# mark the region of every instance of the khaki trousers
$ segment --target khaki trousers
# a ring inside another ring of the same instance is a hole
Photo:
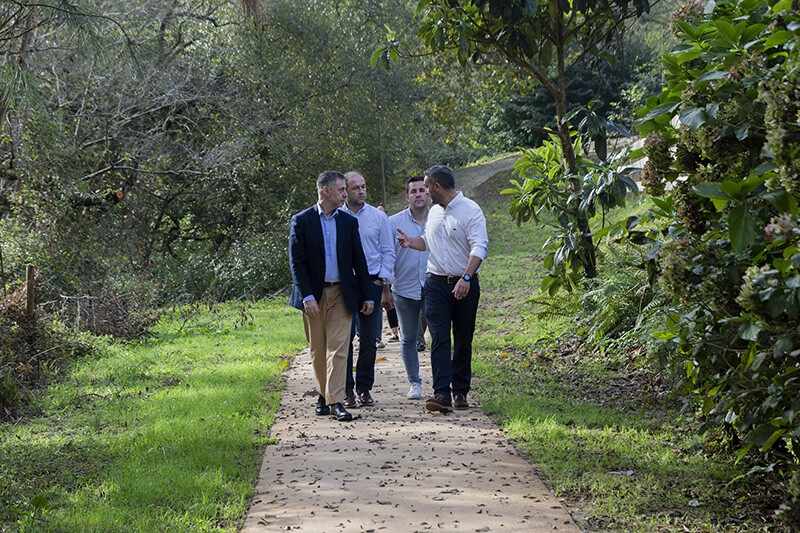
[[[344,397],[348,348],[349,349],[352,315],[345,305],[341,285],[335,285],[330,287],[326,287],[318,304],[320,311],[319,317],[311,317],[303,311],[305,334],[308,341],[317,390],[329,405],[342,401]]]

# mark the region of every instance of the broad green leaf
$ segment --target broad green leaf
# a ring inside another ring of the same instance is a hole
[[[769,191],[763,194],[761,197],[774,206],[779,212],[786,213],[798,214],[798,206],[796,201],[793,196],[783,189]]]
[[[752,444],[748,444],[740,450],[737,455],[737,459],[736,461],[737,463],[743,459],[750,450],[751,450],[753,446]]]
[[[725,79],[728,75],[728,71],[712,71],[705,73],[699,77],[694,81],[694,85],[707,81],[714,80]]]
[[[746,122],[738,128],[735,133],[737,140],[741,141],[745,140],[749,135],[749,122]]]
[[[675,55],[675,59],[678,65],[691,61],[699,57],[703,53],[702,49],[698,48],[692,48],[692,49]]]
[[[716,20],[714,24],[719,34],[731,45],[736,45],[740,34],[740,32],[737,32],[733,25],[728,22],[724,20]]]
[[[729,225],[729,238],[734,251],[741,252],[754,243],[758,233],[756,229],[755,221],[748,211],[745,205],[738,205],[731,209],[728,217]]]
[[[784,435],[788,431],[785,429],[779,429],[775,431],[762,448],[762,452],[767,450]]]
[[[751,342],[747,350],[742,353],[741,358],[741,371],[743,372],[749,369],[753,362],[755,355],[756,350],[756,346],[755,342]]]
[[[689,40],[697,40],[698,34],[696,30],[692,25],[685,21],[681,20],[675,20],[678,26],[689,38]]]
[[[775,46],[782,45],[794,38],[794,32],[784,30],[773,33],[771,36],[767,38],[764,44],[764,48],[770,48]]]
[[[563,124],[567,123],[569,121],[582,111],[582,107],[575,107],[564,115],[561,122]]]
[[[680,102],[669,102],[658,106],[649,111],[642,119],[643,122],[649,120],[659,117],[667,113],[671,113],[680,106]]]
[[[779,428],[769,422],[768,424],[763,424],[754,429],[750,434],[748,440],[763,451],[765,451],[775,443],[786,431],[785,429]]]
[[[742,339],[752,341],[756,341],[758,335],[761,330],[761,326],[759,324],[749,321],[745,321],[747,322],[742,323],[738,329],[738,334]],[[749,367],[749,365],[753,360],[749,360],[745,368]]]
[[[379,48],[381,49],[376,49],[372,54],[370,60],[370,64],[372,68],[376,67],[378,62],[381,55],[384,51],[385,49],[383,48]]]
[[[768,178],[768,176],[763,174],[761,175],[750,176],[739,182],[731,182],[727,181],[723,183],[721,188],[726,191],[729,191],[727,184],[730,183],[737,183],[737,187],[738,193],[736,194],[746,195],[750,193],[765,182]]]
[[[669,213],[674,209],[674,205],[671,199],[664,199],[656,197],[650,197],[651,201],[658,207],[665,212]]]
[[[706,183],[701,183],[693,187],[693,190],[699,195],[711,199],[717,211],[722,211],[733,198],[725,192],[720,189],[719,184],[708,182]]]
[[[781,257],[772,259],[772,266],[781,273],[785,273],[793,267],[793,263],[788,259]]]
[[[706,123],[706,117],[704,109],[695,107],[687,109],[681,112],[679,117],[681,122],[695,131],[701,126]]]

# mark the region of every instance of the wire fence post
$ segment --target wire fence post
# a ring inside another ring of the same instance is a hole
[[[26,270],[26,314],[31,317],[34,315],[35,307],[35,267],[28,263]]]
[[[0,243],[0,281],[2,284],[2,295],[3,299],[7,298],[7,292],[6,287],[5,274],[3,260],[2,247],[2,243]]]

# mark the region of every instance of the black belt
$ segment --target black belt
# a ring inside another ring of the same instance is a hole
[[[334,286],[339,285],[342,283],[340,282],[324,282],[324,287],[330,287]]]
[[[462,278],[461,276],[447,276],[429,273],[427,273],[427,277],[435,280],[444,282],[451,285],[457,284],[458,280]],[[477,280],[477,274],[471,276],[470,281],[474,281]]]

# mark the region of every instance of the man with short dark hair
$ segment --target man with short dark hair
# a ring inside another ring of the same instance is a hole
[[[420,327],[420,313],[423,305],[422,292],[426,277],[428,252],[401,247],[398,241],[395,249],[394,280],[392,291],[394,307],[397,313],[400,328],[401,353],[409,383],[409,390],[406,397],[410,399],[420,399],[422,390],[422,380],[419,374],[418,336]],[[407,208],[389,218],[390,226],[401,230],[411,237],[423,236],[428,216],[428,195],[422,176],[414,176],[408,180],[405,187],[406,191]]]
[[[395,258],[394,240],[387,216],[384,212],[367,203],[367,189],[364,177],[358,172],[352,171],[345,174],[347,195],[347,201],[341,210],[356,218],[359,223],[360,237],[367,263],[368,271],[371,281],[369,296],[376,304],[380,301],[384,305],[390,305],[391,295],[389,290]],[[382,327],[382,315],[377,308],[372,314],[355,314],[348,356],[344,407],[369,407],[374,405],[375,401],[371,394],[375,379],[375,366],[377,343]],[[352,342],[357,324],[359,335],[359,352],[355,367],[355,377],[353,377],[353,349]]]
[[[430,210],[424,234],[413,238],[398,227],[398,242],[402,247],[428,251],[427,276],[423,290],[425,316],[432,339],[431,356],[434,395],[426,401],[426,408],[431,411],[448,412],[454,409],[468,409],[469,405],[466,398],[470,389],[472,344],[480,292],[478,273],[481,263],[488,253],[488,239],[485,216],[478,204],[464,197],[460,191],[455,190],[455,181],[450,168],[437,164],[426,171],[424,180],[427,191],[434,205]],[[452,356],[451,351],[451,325],[453,337]]]
[[[339,421],[352,421],[352,416],[342,405],[345,390],[347,355],[353,313],[371,314],[375,303],[369,296],[371,285],[366,261],[359,236],[358,220],[339,209],[347,198],[344,175],[336,171],[323,171],[317,179],[318,204],[292,216],[289,243],[290,267],[294,283],[289,304],[302,311],[306,337],[308,341],[318,394],[315,412],[320,416],[328,416]]]

